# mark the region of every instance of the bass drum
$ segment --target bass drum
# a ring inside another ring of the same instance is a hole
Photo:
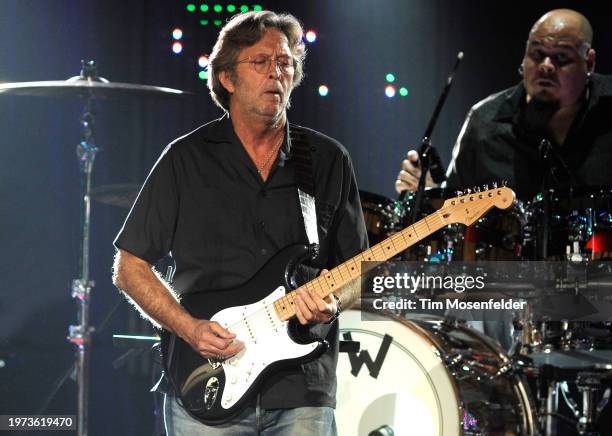
[[[494,341],[468,327],[450,325],[441,318],[427,317],[412,321],[348,309],[340,318],[340,340],[360,342],[360,351],[356,353],[340,353],[337,371],[338,380],[336,420],[340,436],[364,436],[384,434],[429,436],[484,435],[537,435],[537,427],[530,395],[523,379],[515,375],[509,375],[508,358]]]

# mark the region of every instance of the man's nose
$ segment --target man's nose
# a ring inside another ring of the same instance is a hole
[[[539,70],[544,73],[550,74],[550,73],[554,72],[556,67],[549,56],[546,56],[539,65]]]

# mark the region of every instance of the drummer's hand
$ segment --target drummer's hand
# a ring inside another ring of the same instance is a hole
[[[413,192],[417,190],[419,180],[421,173],[419,158],[417,151],[411,149],[407,154],[406,159],[402,161],[401,168],[395,183],[395,188],[398,193],[405,191]],[[436,187],[437,185],[433,181],[429,172],[426,174],[426,187]]]

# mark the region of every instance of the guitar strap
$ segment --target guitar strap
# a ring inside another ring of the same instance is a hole
[[[315,196],[315,189],[312,162],[312,155],[313,147],[309,144],[307,134],[298,126],[293,125],[290,129],[288,138],[289,146],[295,169],[295,179],[298,198],[301,210],[306,234],[311,247],[314,253],[318,252],[319,238],[317,227],[317,222]]]

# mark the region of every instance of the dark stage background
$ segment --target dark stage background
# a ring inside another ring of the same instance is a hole
[[[291,12],[318,32],[318,40],[309,47],[305,81],[294,93],[290,119],[338,138],[352,154],[360,188],[391,197],[400,161],[406,152],[419,141],[458,50],[466,55],[433,137],[446,163],[468,107],[489,94],[515,84],[520,79],[517,72],[529,27],[545,10],[568,5],[585,13],[594,26],[599,72],[612,73],[612,17],[605,2],[511,2],[404,0],[361,0],[265,1],[259,2],[266,8]],[[189,2],[155,1],[0,0],[0,81],[60,80],[78,74],[81,59],[96,59],[100,74],[110,80],[174,87],[194,92],[196,96],[177,101],[144,101],[136,98],[95,102],[97,141],[101,149],[95,164],[93,186],[115,183],[141,183],[164,145],[176,137],[221,114],[207,94],[204,82],[197,78],[197,52],[209,53],[219,27],[202,27],[184,7]],[[0,233],[2,241],[0,311],[0,413],[35,413],[73,359],[73,347],[65,340],[68,325],[76,323],[76,305],[70,297],[70,283],[78,274],[80,232],[79,223],[79,177],[75,148],[81,138],[78,121],[83,103],[75,100],[0,95]],[[127,350],[113,348],[111,334],[148,331],[111,285],[112,241],[128,211],[95,202],[92,209],[92,277],[96,283],[92,299],[92,322],[98,327],[116,305],[117,309],[95,336],[92,369],[90,435],[151,434],[154,430],[152,395],[148,393],[152,353],[146,352],[116,362]],[[75,384],[70,378],[51,401],[45,413],[76,413]],[[397,85],[409,88],[409,97],[388,99],[383,93],[386,72],[395,72]],[[186,53],[178,57],[170,51],[172,29],[178,25],[185,30]],[[325,82],[332,92],[324,98],[317,95],[317,86]]]

